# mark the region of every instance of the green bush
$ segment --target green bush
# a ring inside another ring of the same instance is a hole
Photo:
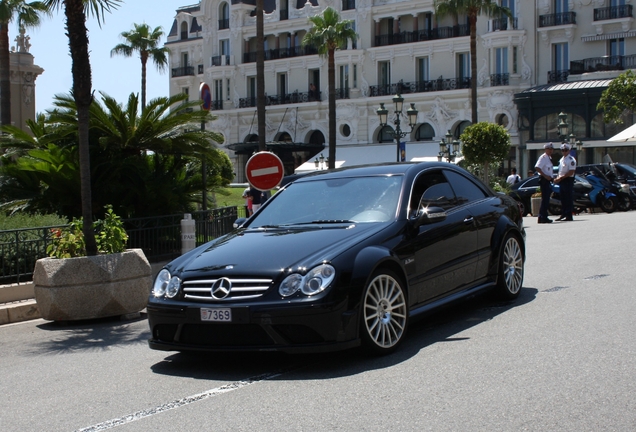
[[[5,230],[9,230],[25,228],[34,228],[65,225],[68,223],[68,219],[55,215],[48,215],[19,213],[15,213],[11,215],[0,213],[0,231]]]

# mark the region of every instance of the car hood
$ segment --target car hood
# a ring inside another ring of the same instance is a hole
[[[349,223],[347,224],[301,226],[260,229],[240,229],[189,252],[169,265],[173,272],[179,272],[182,278],[195,278],[206,275],[222,274],[226,276],[237,275],[277,275],[283,270],[291,268],[295,270],[305,267],[310,268],[324,261],[331,261],[343,252],[353,247],[369,237],[387,228],[390,223],[367,223],[363,224]]]

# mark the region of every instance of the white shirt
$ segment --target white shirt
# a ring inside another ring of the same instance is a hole
[[[545,175],[551,178],[553,177],[553,167],[552,162],[550,158],[547,153],[543,153],[538,160],[535,166],[535,168],[541,172]]]
[[[559,176],[563,176],[567,175],[570,171],[576,170],[576,161],[574,157],[568,154],[568,155],[561,158],[559,162],[559,166],[558,173]]]
[[[508,176],[506,182],[511,185],[512,185],[518,181],[520,181],[520,178],[518,174],[510,174],[512,175]]]

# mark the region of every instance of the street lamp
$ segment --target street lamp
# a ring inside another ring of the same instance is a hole
[[[580,153],[582,149],[583,143],[579,140],[577,140],[575,134],[571,132],[568,136],[569,129],[569,125],[567,121],[567,114],[562,112],[558,115],[559,121],[557,127],[559,136],[562,141],[562,143],[566,143],[566,138],[568,138],[569,142],[571,148],[576,148],[577,154],[577,159],[581,160],[580,159]]]
[[[450,163],[455,159],[459,152],[460,142],[457,140],[452,140],[453,137],[449,129],[446,135],[445,134],[446,139],[442,138],[439,144],[440,150],[438,154],[438,161],[442,161],[444,159]]]
[[[315,167],[318,171],[318,169],[323,170],[327,168],[328,166],[328,159],[327,157],[325,161],[325,158],[321,152],[319,159],[317,156],[314,161]]]
[[[397,94],[392,99],[395,109],[394,113],[395,117],[394,123],[396,127],[395,130],[391,130],[389,133],[395,138],[397,147],[396,152],[396,161],[398,162],[403,161],[400,154],[400,139],[406,136],[409,132],[403,132],[400,127],[401,122],[400,118],[402,114],[404,98]],[[408,121],[412,131],[413,127],[417,124],[417,119],[418,111],[412,102],[407,112]],[[380,108],[377,109],[377,115],[379,116],[381,128],[384,128],[388,122],[388,110],[384,107],[384,103],[380,103]]]

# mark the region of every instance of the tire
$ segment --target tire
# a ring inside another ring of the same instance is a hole
[[[366,348],[377,354],[387,354],[395,350],[403,340],[408,326],[408,308],[405,290],[399,276],[387,269],[375,271],[363,293],[361,308],[361,323],[360,330],[362,340]]]
[[[509,300],[514,299],[518,297],[523,284],[524,268],[524,259],[521,245],[517,237],[510,234],[505,237],[502,247],[499,259],[497,282],[495,291],[497,296],[502,299]]]
[[[612,197],[608,198],[604,198],[600,199],[599,204],[600,208],[605,212],[607,213],[611,213],[615,211],[616,210],[618,206],[618,202],[616,198],[615,197]]]
[[[618,200],[617,208],[621,211],[627,211],[631,209],[631,200],[629,196],[627,195],[619,195]]]

